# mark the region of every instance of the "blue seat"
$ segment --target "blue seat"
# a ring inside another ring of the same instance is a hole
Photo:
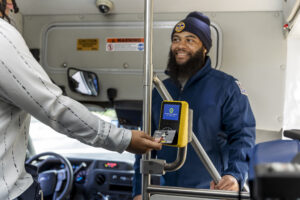
[[[249,166],[250,164],[249,173],[249,180],[251,180],[255,177],[255,173],[254,170],[256,165],[260,164],[276,162],[287,163],[291,162],[294,157],[300,152],[300,142],[297,140],[274,140],[276,141],[265,142],[257,144],[254,148],[250,156],[250,161]]]
[[[249,178],[250,194],[252,199],[270,199],[274,198],[279,199],[295,199],[300,197],[299,189],[300,181],[300,174],[295,176],[286,176],[279,173],[268,173],[267,170],[265,174],[257,176],[255,173],[255,167],[259,165],[271,163],[291,163],[295,157],[300,151],[300,144],[299,140],[277,140],[273,141],[267,142],[257,144],[252,151],[249,156]]]

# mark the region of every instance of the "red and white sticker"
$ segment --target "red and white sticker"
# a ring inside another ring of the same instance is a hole
[[[120,51],[144,51],[144,38],[107,38],[106,41],[106,50],[107,52]]]

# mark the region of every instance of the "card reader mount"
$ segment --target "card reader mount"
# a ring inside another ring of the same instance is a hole
[[[153,136],[155,140],[162,143],[166,145],[177,147],[184,147],[188,144],[189,111],[189,107],[187,102],[183,101],[163,101],[161,105],[161,109],[159,125],[159,130],[155,131]]]

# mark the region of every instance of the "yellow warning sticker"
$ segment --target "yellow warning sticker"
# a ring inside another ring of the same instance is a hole
[[[80,51],[95,51],[99,50],[99,40],[97,39],[77,39],[77,50]]]

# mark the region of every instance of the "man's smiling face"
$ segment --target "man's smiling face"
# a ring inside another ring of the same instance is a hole
[[[185,64],[188,60],[194,56],[196,52],[200,50],[203,46],[202,42],[200,40],[195,34],[188,32],[181,32],[179,33],[174,33],[172,40],[171,50],[175,56],[177,64],[180,65]]]

